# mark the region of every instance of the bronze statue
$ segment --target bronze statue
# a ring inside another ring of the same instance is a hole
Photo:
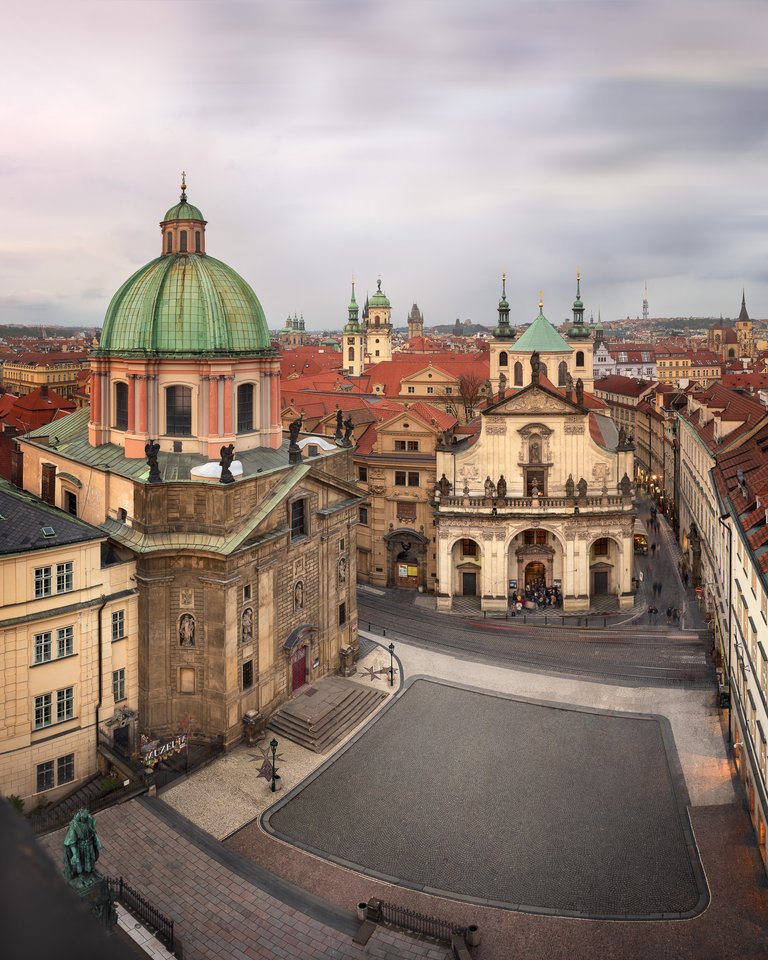
[[[151,483],[161,482],[162,478],[159,471],[158,460],[158,454],[160,450],[160,444],[151,438],[145,446],[145,454],[147,458],[147,463],[150,469],[148,480]]]
[[[291,422],[289,426],[290,447],[295,448],[297,445],[298,436],[301,430],[303,418],[300,416],[299,418]]]
[[[99,877],[95,867],[101,847],[101,843],[96,832],[94,816],[86,809],[81,807],[74,815],[67,829],[64,841],[64,852],[65,876],[68,881],[77,883],[86,884],[93,878]]]
[[[230,483],[234,482],[234,478],[230,470],[234,457],[234,444],[231,443],[227,446],[222,446],[220,450],[220,464],[222,468],[220,478],[220,483]]]

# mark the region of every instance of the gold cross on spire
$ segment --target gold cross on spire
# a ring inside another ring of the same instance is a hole
[[[182,171],[182,177],[181,188],[182,194],[181,199],[182,201],[186,200],[186,175],[185,171]]]

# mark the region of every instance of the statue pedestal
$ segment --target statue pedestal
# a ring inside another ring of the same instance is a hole
[[[110,934],[117,921],[117,913],[115,905],[115,898],[110,889],[107,880],[99,874],[95,873],[85,878],[79,878],[68,881],[69,885],[89,911],[97,917],[106,933]]]

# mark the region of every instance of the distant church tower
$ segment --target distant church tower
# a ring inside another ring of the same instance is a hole
[[[738,353],[740,357],[754,357],[754,349],[753,325],[747,311],[745,300],[745,294],[743,289],[741,309],[736,322],[736,331],[738,343]]]
[[[415,302],[408,317],[408,340],[410,341],[418,337],[423,337],[423,316]]]
[[[511,377],[510,349],[515,339],[515,331],[510,328],[509,320],[510,308],[506,296],[506,276],[505,272],[502,276],[502,294],[498,306],[498,323],[489,342],[490,378],[494,395],[498,392],[500,375],[503,373],[509,386],[512,386]]]
[[[367,310],[368,316],[365,326],[367,354],[371,362],[375,363],[392,360],[391,339],[392,328],[390,320],[391,316],[391,305],[389,300],[381,289],[381,278],[377,282],[377,291],[367,301]]]
[[[358,307],[355,297],[355,284],[353,278],[351,300],[348,309],[348,319],[343,332],[343,346],[344,368],[348,375],[357,377],[362,375],[365,357],[364,333],[358,319]]]
[[[642,314],[644,323],[647,323],[649,319],[649,309],[647,293],[647,282],[644,290],[643,309]]]

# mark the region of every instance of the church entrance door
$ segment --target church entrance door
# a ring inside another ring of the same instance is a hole
[[[291,657],[292,683],[292,691],[295,691],[306,684],[306,646],[303,645],[293,653]]]
[[[527,589],[533,586],[546,585],[546,569],[544,563],[537,561],[528,564],[525,569],[525,585]]]
[[[607,571],[594,571],[593,575],[594,593],[596,595],[606,595],[608,592],[608,583],[609,575]]]
[[[462,571],[462,594],[465,596],[477,596],[477,576],[476,572]]]

